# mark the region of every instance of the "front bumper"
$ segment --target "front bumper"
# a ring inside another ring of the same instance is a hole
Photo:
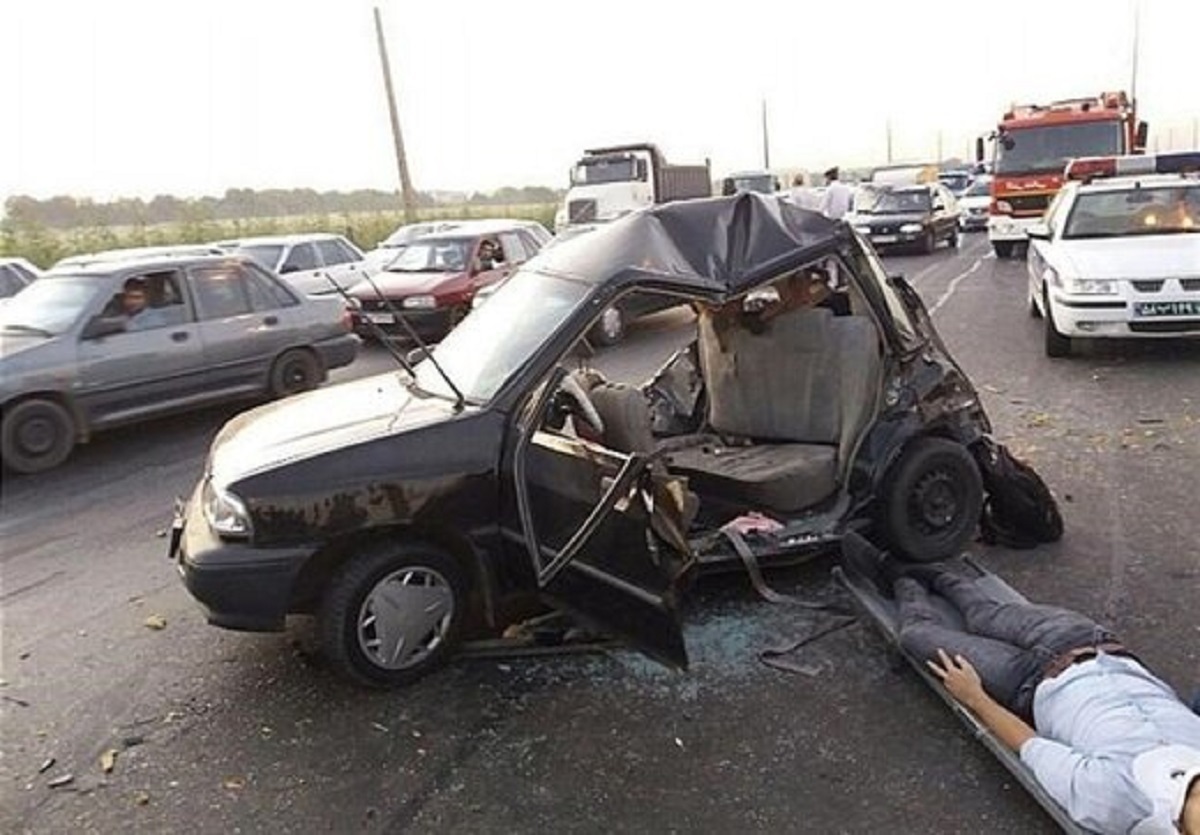
[[[438,341],[448,333],[456,322],[456,312],[450,306],[431,309],[413,309],[400,311],[404,318],[421,339],[425,341]],[[396,320],[392,313],[387,311],[355,311],[352,315],[354,331],[361,336],[373,338],[377,337],[380,330],[389,337],[401,340],[410,339],[408,330]],[[365,320],[366,316],[371,316],[375,326]]]
[[[257,549],[241,543],[223,541],[213,533],[199,509],[195,496],[175,523],[178,534],[172,537],[172,547],[168,555],[174,561],[188,591],[202,608],[209,623],[228,629],[261,632],[280,631],[284,629],[296,577],[312,554],[311,548]]]
[[[896,231],[862,233],[872,244],[877,249],[898,246],[911,246],[922,242],[926,233],[924,229],[916,232],[904,232]]]
[[[1024,242],[1028,240],[1027,229],[1040,221],[1041,217],[1017,218],[1005,215],[990,215],[987,220],[988,237],[991,242]]]
[[[1051,291],[1050,302],[1056,329],[1065,336],[1085,338],[1161,338],[1200,337],[1200,300],[1194,292],[1187,298],[1166,294],[1151,301],[1071,295]],[[1170,311],[1174,305],[1184,305],[1180,310],[1188,311],[1177,315],[1144,315],[1147,309],[1138,305],[1155,305],[1149,309],[1163,312]]]
[[[960,229],[967,231],[973,231],[987,228],[989,224],[989,217],[986,211],[978,214],[965,212],[960,215],[959,222]]]

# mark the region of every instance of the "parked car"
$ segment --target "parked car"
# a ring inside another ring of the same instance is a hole
[[[1043,221],[1029,229],[1030,247],[1027,257],[1029,310],[1031,315],[1042,318],[1044,351],[1050,357],[1067,356],[1080,341],[1097,338],[1163,338],[1200,336],[1200,182],[1194,172],[1200,169],[1200,151],[1144,156],[1075,159],[1066,167],[1066,183],[1049,207]]]
[[[963,231],[972,231],[985,230],[987,226],[991,199],[991,176],[981,175],[975,179],[967,189],[958,199],[958,205],[960,210],[959,221],[959,228]]]
[[[147,259],[179,256],[218,255],[224,252],[219,246],[208,244],[176,244],[168,245],[113,249],[81,254],[65,257],[52,265],[51,270],[76,269],[97,264],[109,264],[140,259]]]
[[[402,248],[413,241],[425,235],[450,230],[459,225],[457,221],[433,221],[402,225],[395,230],[386,238],[379,242],[376,248],[365,253],[365,258],[371,266],[377,270],[386,267],[389,262],[394,259]]]
[[[451,230],[424,236],[408,244],[384,271],[351,287],[349,293],[353,300],[351,311],[356,332],[364,336],[374,336],[381,331],[389,336],[404,338],[409,336],[402,324],[396,321],[394,311],[402,311],[407,322],[424,339],[437,340],[450,331],[471,309],[473,297],[479,290],[502,280],[518,266],[532,258],[542,248],[538,238],[527,229],[526,222],[496,220],[465,223]]]
[[[281,630],[289,613],[317,614],[323,650],[342,673],[365,684],[388,686],[410,682],[446,661],[466,634],[498,634],[529,598],[538,597],[672,665],[687,665],[677,608],[690,580],[702,571],[795,563],[833,547],[846,529],[869,529],[909,560],[937,560],[959,553],[976,531],[984,497],[976,454],[991,429],[975,389],[949,354],[919,297],[901,277],[892,276],[849,226],[764,195],[744,194],[649,208],[625,216],[529,262],[417,365],[413,378],[392,372],[259,408],[226,425],[216,437],[194,491],[174,521],[169,552],[212,625],[254,631]],[[692,301],[700,312],[694,343],[668,358],[654,378],[640,387],[608,381],[581,359],[580,348],[602,312],[626,294],[665,294]]]
[[[316,387],[330,369],[351,363],[360,342],[350,331],[343,304],[337,299],[307,299],[249,259],[224,256],[174,256],[97,265],[48,273],[0,309],[0,458],[13,471],[28,473],[49,469],[65,461],[75,444],[87,441],[99,430],[238,396],[284,396]]]
[[[248,256],[279,275],[294,288],[307,295],[324,295],[338,293],[331,281],[346,289],[372,270],[361,252],[355,245],[340,235],[315,233],[277,236],[256,237],[216,242],[222,251]]]
[[[853,225],[878,249],[890,247],[916,247],[927,253],[932,252],[940,241],[945,241],[952,247],[957,247],[959,240],[958,220],[959,212],[956,200],[946,187],[937,182],[892,187],[874,186],[863,188],[855,195]]]
[[[39,278],[42,273],[37,267],[24,258],[14,257],[0,258],[0,300],[12,297]]]

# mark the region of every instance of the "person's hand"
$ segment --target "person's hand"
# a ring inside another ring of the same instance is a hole
[[[976,670],[962,655],[956,655],[952,658],[943,650],[938,648],[938,660],[930,660],[926,662],[931,671],[940,679],[947,690],[957,701],[974,710],[981,700],[987,698],[982,682]]]

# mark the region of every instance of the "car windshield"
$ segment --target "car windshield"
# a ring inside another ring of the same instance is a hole
[[[1200,185],[1189,185],[1184,187],[1132,188],[1079,194],[1066,221],[1062,237],[1068,239],[1174,234],[1200,232]]]
[[[939,181],[949,189],[954,191],[963,189],[969,182],[969,176],[964,174],[954,174],[952,175],[939,175]]]
[[[387,265],[387,271],[420,272],[459,272],[466,269],[470,257],[472,241],[463,239],[437,240],[417,240],[404,247],[395,259]]]
[[[578,163],[572,173],[571,181],[573,185],[593,184],[632,181],[638,179],[635,158],[627,156],[600,157],[584,160]]]
[[[484,305],[470,313],[435,349],[434,357],[470,402],[487,402],[512,375],[530,359],[539,347],[552,337],[589,293],[591,286],[581,281],[552,276],[530,270],[520,270],[501,286]],[[428,360],[416,366],[416,383],[422,390],[448,397],[454,396],[446,383]]]
[[[996,144],[995,174],[1016,174],[1040,172],[1061,172],[1069,159],[1075,157],[1117,155],[1123,153],[1121,123],[1114,121],[1100,121],[1014,129],[1006,131]]]
[[[962,196],[965,197],[984,197],[990,195],[990,180],[976,180],[966,189]]]
[[[107,283],[91,278],[79,276],[45,278],[31,284],[0,308],[0,330],[10,334],[23,332],[36,333],[46,336],[60,335],[70,329],[85,311],[92,308],[98,296],[106,293]]]
[[[399,248],[424,235],[432,233],[436,228],[431,224],[417,224],[415,225],[403,226],[397,229],[385,239],[378,244],[379,248]]]
[[[251,258],[268,269],[274,271],[279,263],[283,250],[283,245],[248,245],[235,247],[234,252]]]
[[[769,194],[774,192],[774,176],[769,174],[760,175],[744,175],[730,178],[735,192],[756,192]]]
[[[928,190],[922,189],[918,190],[896,191],[865,189],[855,201],[856,212],[875,214],[920,213],[930,211],[931,202]]]

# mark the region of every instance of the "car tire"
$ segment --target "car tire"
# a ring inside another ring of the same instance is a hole
[[[1002,259],[1009,259],[1013,257],[1014,249],[1014,243],[1010,241],[994,241],[992,245],[997,258]]]
[[[952,230],[948,240],[948,245],[952,248],[957,249],[960,244],[960,239],[958,227],[956,225]]]
[[[921,251],[926,254],[930,254],[934,252],[937,241],[935,233],[932,229],[928,229],[924,234],[921,245]]]
[[[311,351],[304,349],[290,349],[279,356],[272,365],[269,378],[270,394],[277,399],[315,389],[322,381],[322,371],[320,362]]]
[[[900,558],[916,562],[935,562],[956,556],[972,538],[977,528],[983,503],[983,483],[978,467],[972,456],[962,444],[942,438],[924,437],[911,441],[886,476],[881,505],[881,535]]]
[[[1029,316],[1034,319],[1042,319],[1042,313],[1038,306],[1034,294],[1030,292],[1027,300]]]
[[[49,470],[64,462],[74,447],[76,431],[74,421],[66,408],[54,401],[37,398],[26,400],[5,408],[0,423],[0,458],[7,467],[15,472],[27,474]]]
[[[605,310],[592,328],[589,334],[589,341],[594,344],[606,347],[614,345],[622,341],[625,335],[626,327],[624,312],[618,306],[611,306]]]
[[[1043,321],[1044,347],[1046,356],[1053,358],[1069,357],[1071,350],[1071,338],[1062,334],[1057,330],[1047,293],[1043,290],[1043,303],[1044,317]]]
[[[467,604],[467,587],[458,561],[441,551],[423,545],[386,543],[356,555],[336,573],[324,595],[319,616],[319,632],[323,653],[338,673],[360,684],[380,688],[398,687],[414,682],[446,663],[458,644]]]

